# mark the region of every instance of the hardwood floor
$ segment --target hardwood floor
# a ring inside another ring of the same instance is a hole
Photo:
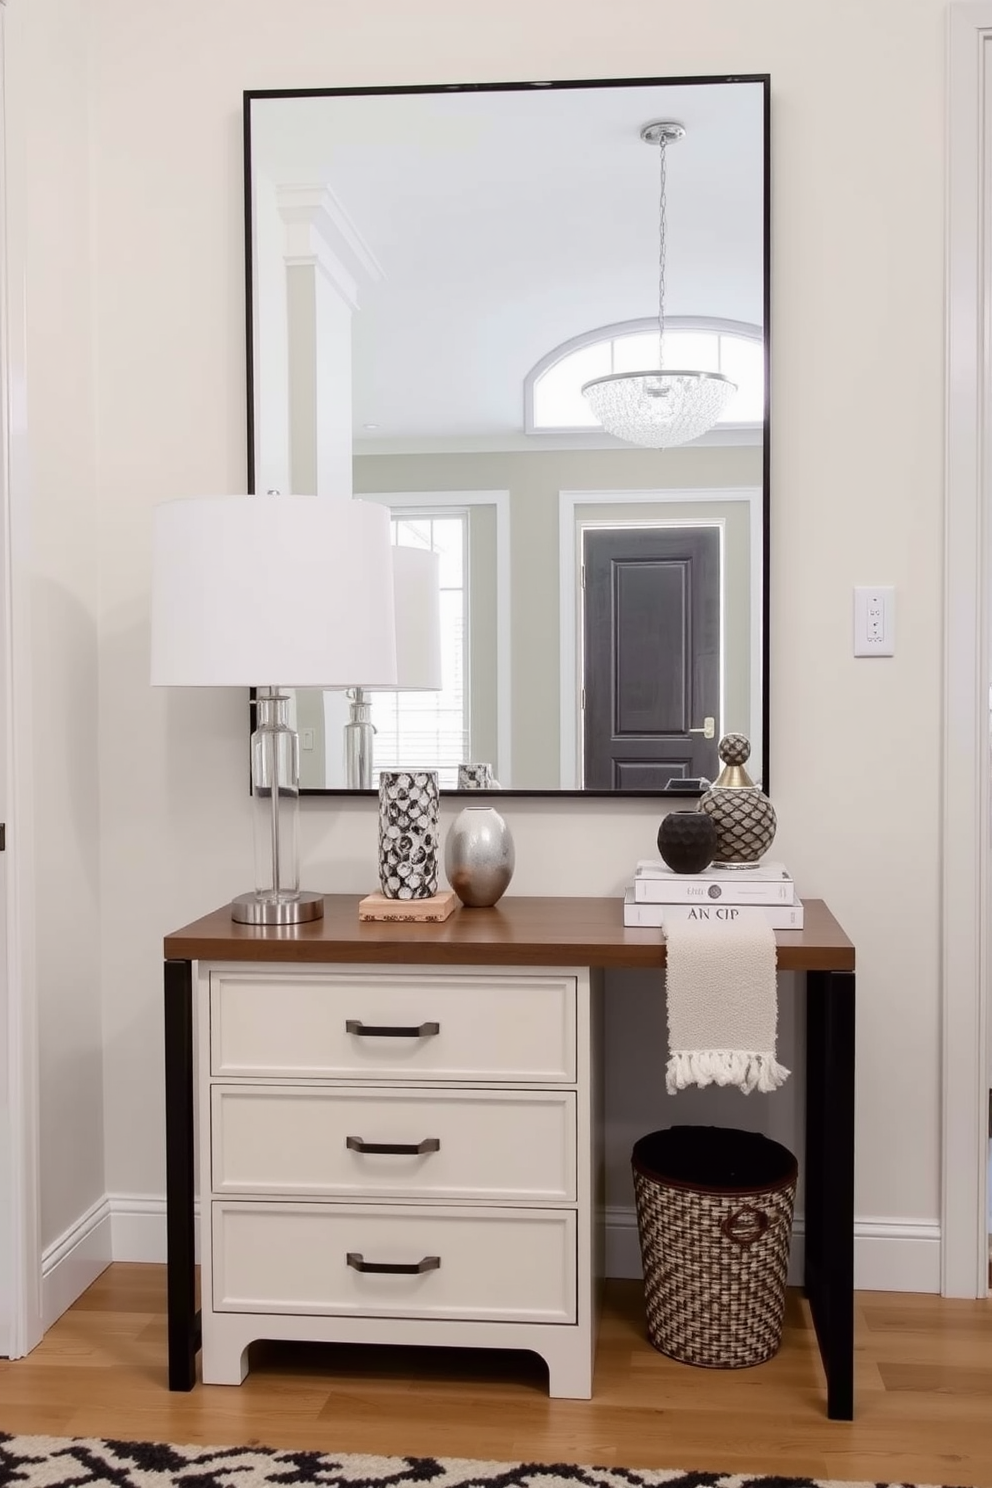
[[[790,1293],[783,1348],[769,1364],[745,1371],[702,1371],[668,1361],[645,1342],[639,1283],[611,1282],[601,1326],[594,1397],[590,1402],[548,1400],[542,1362],[518,1353],[259,1344],[253,1351],[251,1372],[241,1388],[200,1386],[188,1395],[166,1390],[164,1266],[114,1264],[22,1361],[0,1361],[0,1429],[16,1432],[229,1444],[263,1444],[333,1451],[579,1462],[915,1483],[992,1485],[992,1304],[888,1293],[860,1293],[857,1300],[856,1421],[848,1424],[826,1420],[821,1371],[806,1309],[798,1293]]]

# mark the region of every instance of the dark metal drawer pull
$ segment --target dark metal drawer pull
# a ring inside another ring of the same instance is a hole
[[[366,1262],[360,1253],[347,1253],[347,1262],[348,1266],[362,1273],[416,1275],[440,1268],[441,1262],[439,1255],[428,1255],[416,1263],[380,1263]]]
[[[437,1035],[441,1029],[439,1023],[432,1021],[424,1022],[416,1026],[382,1026],[364,1025],[359,1019],[347,1019],[345,1024],[347,1033],[368,1037],[402,1037],[417,1038]]]
[[[440,1151],[440,1140],[436,1138],[427,1138],[416,1144],[392,1143],[367,1143],[360,1137],[348,1135],[346,1139],[347,1148],[360,1153],[398,1155],[419,1155]]]

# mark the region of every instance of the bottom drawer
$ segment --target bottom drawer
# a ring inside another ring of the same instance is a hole
[[[576,1219],[574,1211],[301,1203],[293,1204],[224,1201],[212,1203],[213,1270],[212,1293],[214,1311],[324,1314],[569,1323],[576,1320]],[[379,1266],[423,1269],[378,1271]]]

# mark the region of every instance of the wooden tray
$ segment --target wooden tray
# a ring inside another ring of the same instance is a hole
[[[379,893],[373,893],[360,900],[358,905],[359,919],[365,921],[439,922],[447,919],[458,906],[458,898],[454,890],[448,889],[428,898],[413,900],[401,900],[389,898]]]

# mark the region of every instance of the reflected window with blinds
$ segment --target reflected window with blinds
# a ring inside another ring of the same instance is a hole
[[[441,788],[456,788],[458,765],[469,758],[470,721],[468,715],[469,688],[467,634],[468,512],[447,510],[442,514],[407,510],[392,517],[393,543],[437,552],[440,562],[440,590],[442,685],[440,692],[379,692],[372,694],[371,718],[376,731],[374,742],[374,770],[412,768],[437,770]]]

